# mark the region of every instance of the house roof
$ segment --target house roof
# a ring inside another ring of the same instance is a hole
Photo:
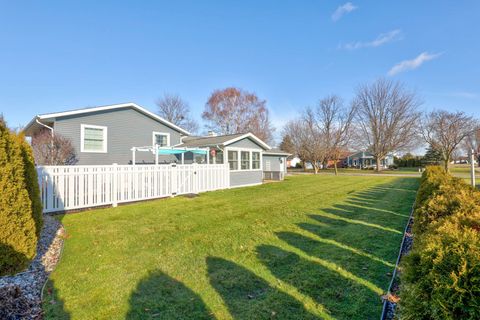
[[[275,155],[286,156],[290,156],[291,154],[282,150],[278,148],[273,148],[269,150],[264,152],[264,155]]]
[[[220,145],[227,146],[242,139],[249,138],[264,148],[270,151],[271,147],[253,134],[251,133],[237,133],[239,134],[234,134],[215,136],[196,137],[192,136],[186,137],[182,139],[182,143],[177,146],[180,147],[194,147],[215,146]]]
[[[190,135],[189,132],[166,120],[161,117],[138,105],[134,103],[125,103],[121,104],[117,104],[85,108],[66,111],[53,113],[43,114],[38,115],[33,118],[27,125],[24,130],[27,134],[32,126],[36,124],[36,120],[41,120],[54,121],[55,118],[66,116],[83,114],[101,111],[112,110],[118,109],[131,108],[152,118],[162,123],[167,126],[176,130],[186,135]]]

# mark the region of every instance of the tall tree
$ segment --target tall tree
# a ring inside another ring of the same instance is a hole
[[[280,149],[286,152],[293,154],[295,154],[295,147],[293,142],[292,139],[289,134],[284,134],[281,142],[279,146]]]
[[[442,153],[430,146],[427,149],[422,161],[424,164],[425,165],[438,165],[442,160]]]
[[[350,141],[351,135],[351,127],[355,112],[355,106],[353,105],[345,107],[341,98],[335,95],[332,95],[320,100],[316,110],[316,118],[317,125],[322,133],[325,140],[326,146],[327,158],[333,161],[334,165],[335,174],[338,175],[337,163],[342,155],[346,150]]]
[[[208,122],[207,127],[222,134],[229,134],[247,132],[251,132],[261,139],[267,142],[272,142],[274,129],[269,118],[269,111],[266,105],[266,101],[258,98],[256,94],[248,92],[238,88],[231,87],[220,90],[215,90],[211,95],[206,104],[204,112],[202,114],[202,118]]]
[[[164,96],[156,101],[158,108],[158,113],[161,117],[174,124],[192,133],[197,133],[199,128],[198,123],[191,117],[190,112],[190,108],[187,102],[182,99],[179,95],[173,94],[164,94]]]
[[[422,120],[422,134],[425,141],[428,145],[437,150],[441,153],[444,164],[445,170],[449,171],[450,162],[455,151],[462,141],[463,141],[469,136],[473,134],[477,125],[476,121],[471,117],[460,111],[454,112],[440,110],[438,111],[433,111],[425,115]]]
[[[408,150],[414,146],[418,140],[418,119],[420,116],[418,109],[420,102],[416,95],[412,92],[407,91],[402,84],[384,79],[380,79],[372,84],[360,86],[357,91],[356,96],[353,103],[356,109],[356,115],[355,120],[358,127],[358,135],[357,139],[359,145],[373,153],[376,160],[376,170],[381,171],[381,161],[391,152]]]
[[[307,162],[311,163],[315,173],[318,173],[320,168],[320,164],[324,163],[327,157],[327,147],[323,133],[320,129],[313,109],[307,107],[299,119],[292,120],[287,123],[283,130],[285,135],[290,135],[296,153],[304,163]]]

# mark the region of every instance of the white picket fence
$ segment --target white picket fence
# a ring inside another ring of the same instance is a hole
[[[120,203],[166,197],[184,194],[203,192],[228,188],[230,184],[228,165],[224,164],[154,165],[114,165],[100,166],[41,166],[37,168],[42,204],[45,213],[107,205],[115,206]]]

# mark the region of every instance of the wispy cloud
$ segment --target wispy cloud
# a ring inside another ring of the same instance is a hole
[[[423,52],[415,58],[410,60],[405,60],[395,65],[389,70],[388,75],[393,76],[399,73],[407,71],[416,69],[426,62],[434,59],[440,56],[443,53],[430,54],[427,52]]]
[[[353,50],[362,48],[373,47],[378,47],[393,41],[401,40],[402,38],[402,32],[400,29],[396,29],[389,32],[380,34],[377,38],[371,41],[365,42],[360,42],[362,41],[348,43],[340,47],[349,50]]]
[[[338,7],[332,15],[331,18],[334,22],[338,21],[343,16],[357,9],[358,7],[354,5],[350,2],[348,2]]]
[[[456,91],[458,92],[454,92],[450,93],[451,96],[460,98],[471,99],[476,99],[480,97],[480,95],[477,93],[470,92],[464,91]]]

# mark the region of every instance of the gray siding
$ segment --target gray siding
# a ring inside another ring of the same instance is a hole
[[[262,183],[263,177],[263,172],[261,171],[245,171],[243,172],[239,171],[237,172],[230,172],[230,186],[233,187],[239,186],[243,185],[258,184]]]
[[[180,143],[180,133],[173,129],[133,109],[128,109],[123,109],[103,111],[80,115],[76,115],[57,118],[54,127],[55,131],[70,139],[77,153],[78,165],[109,165],[113,163],[123,164],[127,164],[131,163],[133,153],[129,150],[133,147],[148,146],[152,145],[152,131],[170,133],[170,144],[173,145]],[[81,124],[104,126],[108,127],[107,134],[107,153],[91,153],[81,152],[80,144],[81,142]],[[136,152],[136,163],[154,163],[154,154],[147,152]],[[160,162],[174,160],[175,156],[161,156]]]
[[[284,157],[277,155],[265,155],[264,153],[263,158],[263,170],[267,172],[266,163],[268,161],[270,161],[270,172],[275,171],[275,172],[284,171],[285,161],[286,163],[286,157]],[[284,163],[280,163],[280,158],[282,158],[283,162]]]
[[[259,149],[264,150],[264,148],[259,145],[249,138],[245,138],[243,139],[238,141],[231,144],[227,145],[227,147],[245,148],[254,149]]]

